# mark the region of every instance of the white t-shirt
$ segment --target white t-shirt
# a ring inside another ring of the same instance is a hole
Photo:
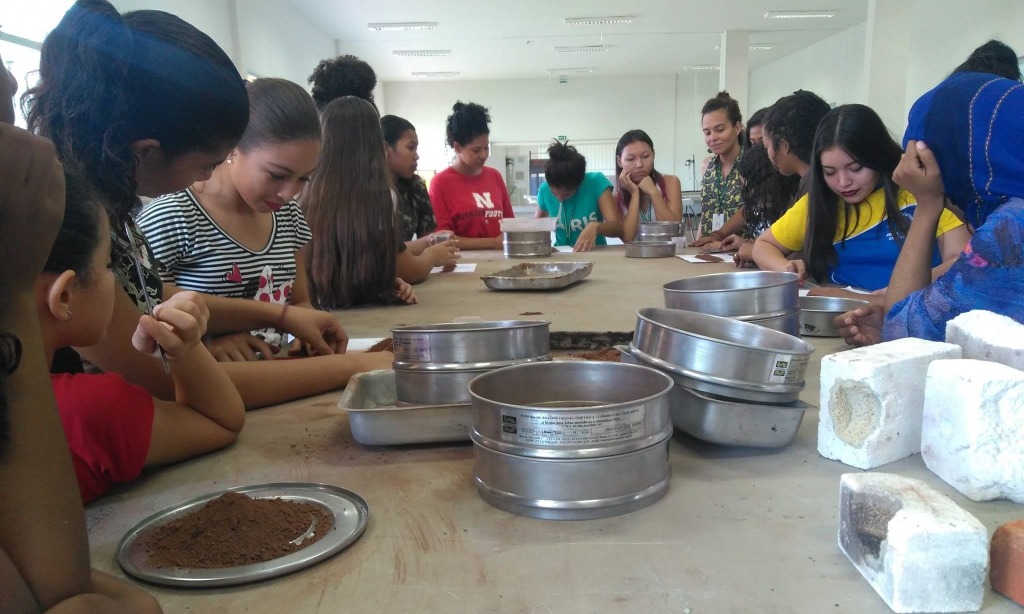
[[[273,225],[269,240],[262,249],[254,251],[242,245],[221,229],[203,208],[189,189],[155,199],[145,207],[136,220],[157,260],[162,280],[182,288],[219,296],[235,298],[249,298],[283,305],[288,302],[296,274],[295,252],[311,240],[311,233],[296,200],[292,201],[273,214]],[[271,328],[252,332],[275,346],[281,343],[281,335]]]

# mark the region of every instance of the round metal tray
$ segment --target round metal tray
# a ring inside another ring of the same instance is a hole
[[[227,489],[201,496],[172,506],[141,521],[125,534],[117,548],[117,560],[127,574],[144,581],[167,586],[204,588],[231,586],[260,581],[290,573],[313,565],[332,556],[352,543],[362,534],[367,525],[369,513],[367,503],[358,495],[345,489],[330,485],[313,483],[271,483]],[[320,506],[333,516],[334,524],[330,532],[318,541],[305,548],[275,559],[256,564],[213,569],[173,568],[158,568],[148,564],[144,543],[139,538],[144,532],[191,512],[227,492],[241,493],[254,498],[277,498]]]

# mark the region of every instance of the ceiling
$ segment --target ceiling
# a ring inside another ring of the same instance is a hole
[[[455,71],[465,80],[555,78],[547,70],[580,67],[594,68],[593,76],[681,73],[687,65],[719,64],[721,33],[727,30],[748,30],[750,44],[769,43],[773,49],[750,51],[750,68],[756,68],[866,20],[868,0],[638,0],[631,3],[607,0],[475,0],[389,0],[378,2],[343,0],[287,0],[293,6],[340,43],[342,52],[357,55],[373,66],[380,81],[413,81],[412,72]],[[438,28],[430,31],[370,31],[367,23],[429,21],[439,22]],[[573,26],[563,23],[566,17],[630,15],[635,17],[630,24]],[[764,19],[765,11],[834,10],[837,15],[828,19]],[[410,49],[451,49],[450,56],[415,58],[394,56],[392,51]],[[604,52],[556,53],[553,46],[610,45]]]

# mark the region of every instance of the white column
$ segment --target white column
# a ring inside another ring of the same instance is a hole
[[[741,111],[745,119],[753,110],[747,109],[748,97],[749,67],[749,31],[727,31],[722,34],[722,40],[720,48],[720,70],[719,89],[728,91],[732,98],[738,101]]]
[[[877,112],[898,141],[902,139],[906,124],[906,84],[910,51],[912,11],[913,0],[869,0],[865,43],[864,82],[866,90],[863,100]]]

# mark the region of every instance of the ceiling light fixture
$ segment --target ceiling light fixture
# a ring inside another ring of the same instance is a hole
[[[687,71],[716,71],[721,68],[717,65],[687,65],[682,67],[682,70]]]
[[[432,30],[438,27],[438,22],[380,22],[376,23],[367,23],[368,29],[376,31],[393,31],[416,30]]]
[[[548,74],[555,75],[578,74],[588,74],[594,72],[596,68],[586,67],[577,67],[573,68],[551,68],[547,69]]]
[[[596,52],[604,52],[612,47],[609,45],[580,45],[578,46],[557,46],[553,47],[554,51],[560,53]]]
[[[769,11],[764,14],[764,19],[804,19],[827,18],[831,18],[836,15],[836,11]]]
[[[448,78],[460,76],[460,72],[456,71],[434,71],[432,72],[413,72],[411,73],[413,77],[422,78]]]
[[[450,55],[451,50],[394,50],[393,55],[400,57],[444,57]]]
[[[623,15],[621,16],[591,17],[565,18],[563,22],[567,25],[593,25],[616,24],[630,24],[635,17],[631,15]]]
[[[757,43],[748,45],[748,50],[755,51],[771,50],[775,46],[772,44],[755,44]],[[721,46],[720,44],[716,44],[715,47],[716,50],[720,50]]]

